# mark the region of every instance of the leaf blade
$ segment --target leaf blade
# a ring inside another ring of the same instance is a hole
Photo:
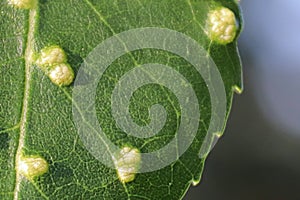
[[[42,198],[56,199],[61,198],[83,198],[124,199],[129,198],[161,199],[165,198],[180,199],[186,191],[192,181],[199,182],[204,161],[198,158],[198,152],[205,133],[204,129],[199,132],[195,141],[187,152],[172,165],[158,171],[138,175],[133,183],[124,185],[118,180],[115,170],[109,169],[89,154],[78,137],[76,128],[72,118],[72,87],[61,88],[52,84],[44,73],[32,64],[32,80],[30,87],[29,112],[23,151],[28,155],[37,154],[47,159],[50,165],[49,173],[37,179],[34,183],[23,180],[20,187],[20,197],[38,196]],[[206,14],[214,1],[180,2],[176,4],[171,1],[130,1],[126,2],[116,1],[109,2],[87,1],[49,1],[40,3],[39,20],[35,37],[35,44],[38,50],[50,44],[59,44],[67,53],[70,64],[77,72],[82,61],[95,46],[105,39],[117,33],[134,28],[151,26],[174,29],[190,36],[196,40],[209,51],[211,56],[217,65],[225,82],[229,112],[234,85],[241,87],[242,83],[240,78],[241,70],[239,57],[236,48],[236,42],[225,46],[211,43],[207,38],[204,31]],[[154,62],[169,63],[174,68],[191,79],[198,89],[199,94],[206,91],[202,80],[194,76],[187,63],[174,55],[154,50],[135,51],[121,58],[112,65],[106,79],[102,80],[103,85],[98,90],[98,102],[105,103],[97,107],[99,121],[106,125],[106,130],[111,133],[108,137],[118,145],[129,143],[139,147],[145,152],[158,149],[174,137],[172,125],[178,124],[178,111],[180,107],[170,92],[153,86],[136,93],[132,109],[141,110],[132,114],[137,123],[149,122],[148,107],[155,101],[167,106],[171,117],[165,129],[165,135],[161,135],[162,141],[144,141],[129,137],[115,126],[111,128],[114,123],[107,108],[110,101],[109,95],[116,81],[135,64],[132,57],[140,63]],[[18,99],[14,99],[11,93],[15,87],[5,87],[1,91],[1,105],[7,105],[1,112],[0,128],[6,129],[19,124],[20,106],[23,98],[23,94],[20,89],[16,91]],[[13,56],[3,54],[4,62],[8,62],[12,56],[14,62],[18,62],[18,57],[23,55],[25,50],[23,44],[26,39],[27,26],[22,42],[13,43],[3,42],[8,48],[5,52],[11,51]],[[8,134],[11,138],[9,146],[1,155],[4,167],[9,159],[10,166],[15,164],[10,152],[15,152],[19,133],[14,131]],[[14,78],[19,84],[18,88],[24,88],[24,60],[21,61],[22,70],[18,72],[13,66],[7,67],[15,73],[20,75],[9,75],[10,79]],[[26,27],[27,21],[24,16],[28,16],[27,11],[15,10],[6,6],[12,13],[20,11],[21,25]],[[6,181],[0,187],[0,192],[11,194],[11,183]],[[233,1],[217,1],[238,13],[238,8]],[[210,102],[208,98],[204,101],[205,107],[202,111],[209,111],[211,106],[206,106]],[[23,47],[22,53],[14,56],[16,46]],[[147,103],[143,105],[142,96],[152,93],[156,95],[148,95]],[[210,115],[206,115],[203,120],[203,126],[207,125]],[[14,115],[10,117],[8,109],[17,108]],[[3,78],[1,84],[8,85],[13,83]],[[13,25],[6,24],[2,27],[13,29]],[[10,168],[10,177],[14,177],[14,170]],[[7,73],[3,70],[0,74],[5,78]],[[164,101],[165,98],[171,98],[171,101]],[[6,33],[0,37],[7,38]],[[15,20],[14,16],[7,21]],[[9,98],[12,102],[7,104]]]

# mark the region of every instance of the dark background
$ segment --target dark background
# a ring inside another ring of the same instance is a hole
[[[198,186],[191,188],[185,198],[187,200],[300,200],[300,76],[300,0],[242,0],[241,5],[243,10],[245,25],[244,30],[239,40],[239,47],[243,63],[244,75],[244,91],[242,95],[235,95],[232,110],[224,136],[220,139],[207,160],[202,180]]]

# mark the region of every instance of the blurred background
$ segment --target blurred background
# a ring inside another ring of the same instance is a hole
[[[225,134],[212,151],[208,159],[201,183],[197,186],[191,188],[185,198],[187,200],[300,200],[300,65],[300,0],[241,0],[241,5],[244,14],[245,28],[239,40],[239,47],[243,63],[244,75],[244,91],[242,95],[235,95],[232,111],[228,123]]]

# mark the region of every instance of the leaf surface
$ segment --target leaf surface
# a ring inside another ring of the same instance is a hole
[[[207,131],[211,116],[210,96],[204,80],[187,61],[172,53],[156,49],[137,50],[126,54],[115,60],[104,73],[97,87],[96,106],[97,117],[106,136],[116,145],[120,147],[128,144],[137,148],[143,153],[159,150],[174,138],[180,122],[180,105],[175,95],[168,89],[155,84],[146,85],[134,92],[129,108],[132,117],[135,123],[141,126],[150,124],[149,108],[156,103],[164,106],[168,115],[166,122],[161,131],[153,137],[142,139],[131,136],[118,127],[111,113],[111,95],[117,82],[126,73],[134,68],[137,64],[158,63],[170,66],[181,74],[191,83],[199,100],[201,118],[196,136],[188,150],[179,158],[170,165],[156,171],[138,174],[133,182],[123,184],[119,180],[115,169],[109,168],[90,154],[79,137],[72,115],[72,93],[75,85],[60,87],[52,83],[48,77],[32,60],[33,55],[48,45],[58,45],[65,50],[69,63],[77,74],[83,61],[96,46],[113,35],[136,28],[147,27],[155,27],[166,28],[183,33],[197,41],[209,54],[217,66],[223,79],[227,98],[227,117],[230,110],[234,89],[242,90],[241,67],[236,41],[226,45],[221,45],[210,40],[205,32],[207,13],[217,5],[227,7],[234,12],[241,27],[240,11],[237,3],[232,0],[189,0],[185,1],[159,0],[129,0],[125,1],[115,0],[108,1],[88,0],[40,0],[37,8],[33,10],[18,9],[8,4],[7,0],[0,0],[0,42],[1,46],[0,57],[0,199],[31,199],[181,199],[191,184],[200,182],[205,158],[199,159],[199,152]],[[18,174],[16,168],[16,161],[20,155],[37,155],[44,158],[50,164],[48,172],[30,181]]]

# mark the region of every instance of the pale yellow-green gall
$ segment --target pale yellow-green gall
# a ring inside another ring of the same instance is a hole
[[[55,84],[59,86],[67,86],[71,84],[73,82],[74,78],[74,72],[70,65],[63,63],[62,64],[58,64],[51,67],[48,73],[48,75],[51,81]]]
[[[138,171],[140,167],[141,159],[141,154],[139,150],[135,148],[127,147],[123,147],[125,148],[122,148],[117,157],[117,159],[115,162],[117,173],[119,180],[123,183],[127,183],[133,181],[135,178],[136,174]]]
[[[238,27],[237,28],[237,23],[235,15],[230,9],[223,7],[219,7],[219,8],[212,10],[208,13],[208,15],[206,23],[206,32],[208,36],[211,40],[220,44],[225,44],[223,45],[230,43],[235,39]]]
[[[74,72],[70,65],[67,62],[67,57],[63,49],[57,45],[51,45],[53,46],[46,47],[41,50],[39,54],[38,53],[35,60],[35,64],[43,70],[53,83],[59,86],[67,86],[71,84],[73,82],[74,78]]]
[[[19,161],[18,166],[17,164],[17,169],[20,174],[25,177],[29,180],[33,180],[36,177],[40,176],[44,174],[49,171],[48,170],[49,166],[47,162],[44,158],[36,156],[33,156],[29,157],[22,157]]]
[[[52,45],[54,46],[45,47],[47,48],[42,49],[35,62],[36,64],[37,65],[43,68],[55,65],[55,64],[66,63],[67,61],[67,57],[63,49],[60,47],[56,45]]]
[[[37,0],[8,0],[8,4],[9,4],[15,7],[15,8],[26,9],[31,9],[36,7],[37,5]]]

